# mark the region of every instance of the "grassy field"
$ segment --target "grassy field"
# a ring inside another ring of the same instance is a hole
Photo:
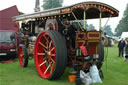
[[[0,63],[0,85],[76,85],[73,83],[69,83],[68,78],[68,69],[69,71],[68,67],[65,71],[65,72],[62,77],[58,80],[50,81],[43,79],[39,76],[37,72],[34,64],[34,60],[30,60],[29,62],[29,66],[26,68],[24,68],[20,67],[19,63],[18,61],[13,63],[8,63],[6,64]],[[104,75],[103,83],[101,84],[92,84],[95,85],[128,85],[128,62],[124,62],[122,57],[117,57],[118,55],[118,50],[116,45],[113,47],[111,47],[105,48],[105,57],[107,54],[108,53],[107,62],[105,61],[102,67],[102,68]],[[108,48],[108,52],[107,51]]]

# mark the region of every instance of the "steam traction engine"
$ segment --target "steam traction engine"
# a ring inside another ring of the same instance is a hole
[[[42,78],[48,79],[50,80],[59,78],[63,73],[66,66],[70,66],[75,67],[76,70],[81,70],[81,69],[86,72],[87,72],[90,67],[92,64],[96,64],[98,68],[99,69],[100,69],[104,60],[104,50],[103,46],[101,42],[101,34],[103,29],[101,27],[101,18],[113,17],[117,17],[118,15],[118,10],[106,4],[97,2],[84,2],[82,3],[81,3],[66,7],[53,9],[44,11],[37,12],[32,14],[27,14],[14,17],[13,16],[13,20],[18,21],[21,25],[20,29],[24,36],[22,39],[23,41],[19,48],[18,52],[18,56],[20,64],[22,67],[26,67],[28,63],[28,56],[34,56],[35,65],[38,73]],[[95,18],[99,18],[99,31],[94,30],[90,31],[87,31],[86,22],[87,19],[97,19]]]

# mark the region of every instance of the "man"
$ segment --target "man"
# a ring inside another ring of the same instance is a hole
[[[125,45],[125,40],[124,42],[123,38],[119,41],[118,45],[119,51],[119,56],[118,54],[119,58],[121,54],[123,58],[124,49]]]
[[[128,38],[126,38],[126,42],[125,51],[126,56],[128,56]]]

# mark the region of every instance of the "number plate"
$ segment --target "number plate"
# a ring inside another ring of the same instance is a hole
[[[0,55],[7,55],[7,53],[0,53]]]

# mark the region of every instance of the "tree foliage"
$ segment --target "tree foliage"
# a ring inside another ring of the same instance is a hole
[[[49,9],[60,7],[62,7],[63,0],[43,0],[43,5],[42,6],[44,10]]]
[[[110,25],[106,25],[108,26],[105,26],[104,31],[107,35],[112,36],[113,36],[113,34],[112,29]]]
[[[128,3],[127,5],[122,18],[119,22],[119,23],[116,28],[115,31],[117,36],[119,36],[123,33],[121,32],[125,32],[128,31]]]
[[[95,30],[95,26],[94,28],[93,24],[89,24],[87,28],[87,30]]]

